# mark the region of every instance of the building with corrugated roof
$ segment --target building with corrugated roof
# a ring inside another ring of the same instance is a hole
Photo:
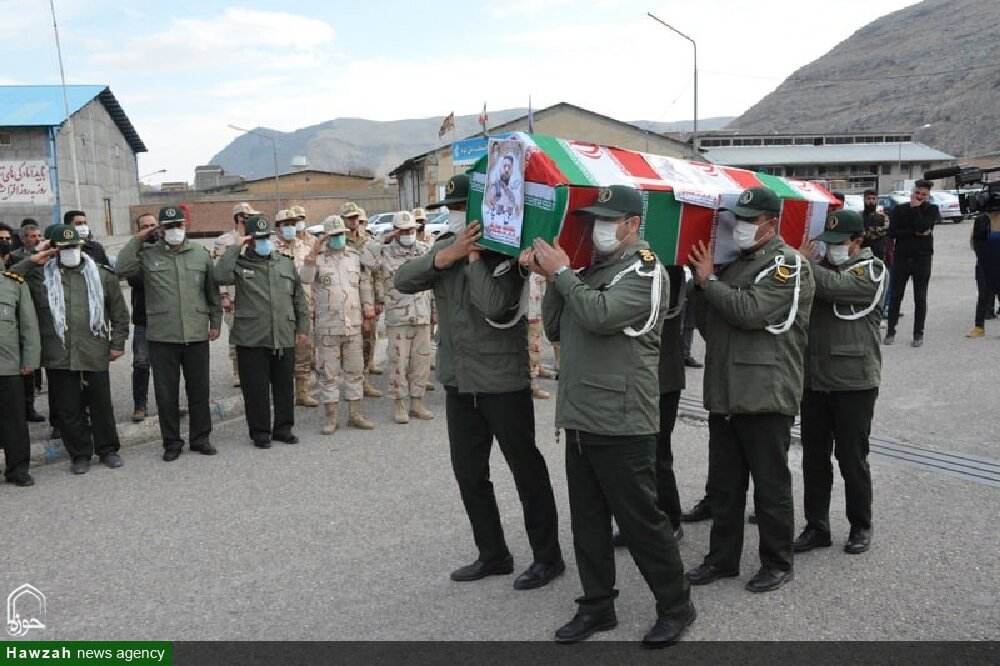
[[[35,218],[45,226],[60,221],[64,211],[75,209],[83,210],[95,237],[130,233],[129,207],[139,202],[137,154],[147,149],[108,85],[71,85],[64,87],[56,85],[24,86],[0,86],[0,220],[16,228],[25,217]],[[74,129],[70,133],[66,113],[67,104]],[[75,174],[71,148],[75,148]]]

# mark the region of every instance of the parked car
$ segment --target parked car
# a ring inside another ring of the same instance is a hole
[[[909,194],[901,191],[878,195],[878,204],[883,210],[884,214],[889,214],[897,205],[909,203]]]
[[[958,197],[956,195],[942,191],[931,193],[930,199],[933,204],[937,205],[942,221],[946,222],[957,223],[961,222],[963,218]]]

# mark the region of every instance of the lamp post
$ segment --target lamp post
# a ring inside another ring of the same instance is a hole
[[[694,108],[693,129],[691,140],[692,140],[692,153],[694,159],[698,159],[700,155],[697,145],[698,131],[698,78],[697,55],[697,44],[692,38],[670,25],[651,13],[647,13],[648,16],[665,27],[687,40],[692,44],[694,51],[694,65],[693,72],[694,100],[693,104]]]
[[[276,144],[276,139],[272,136],[256,130],[246,129],[229,123],[228,127],[234,130],[259,136],[270,140],[272,144],[273,166],[275,185],[276,213],[281,209],[281,202],[279,186],[279,181],[278,166]]]
[[[151,176],[159,174],[166,173],[166,169],[160,169],[155,171],[139,176],[139,180],[142,181],[142,180]]]

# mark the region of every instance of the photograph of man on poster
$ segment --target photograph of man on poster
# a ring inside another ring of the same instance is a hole
[[[523,216],[524,192],[524,148],[519,142],[512,140],[491,140],[487,168],[487,179],[483,202],[484,236],[488,239],[514,246],[520,245]]]

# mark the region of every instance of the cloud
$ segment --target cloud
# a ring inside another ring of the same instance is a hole
[[[501,0],[494,3],[490,11],[490,15],[494,18],[506,18],[514,16],[533,16],[557,7],[562,7],[571,4],[571,0],[510,0],[505,2]]]

